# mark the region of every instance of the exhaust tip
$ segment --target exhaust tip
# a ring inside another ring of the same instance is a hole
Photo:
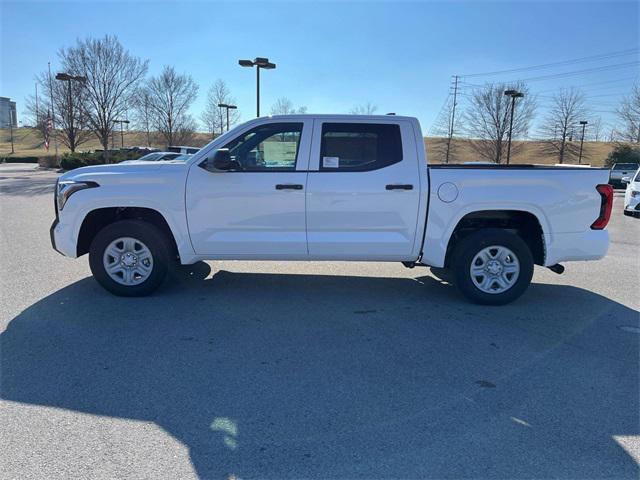
[[[548,266],[547,268],[557,274],[561,274],[564,273],[565,269],[565,267],[560,264],[554,264],[556,265]]]

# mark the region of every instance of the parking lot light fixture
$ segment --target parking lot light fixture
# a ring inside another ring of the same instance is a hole
[[[218,103],[218,107],[227,109],[226,110],[226,128],[228,132],[229,130],[229,110],[232,109],[237,109],[236,105],[227,104],[223,103]]]
[[[580,147],[579,156],[579,164],[581,164],[581,162],[583,151],[583,145],[585,133],[586,125],[589,123],[586,121],[580,121],[579,123],[582,127],[582,131]]]
[[[68,82],[68,91],[69,113],[69,124],[70,132],[74,132],[73,117],[73,103],[72,94],[71,81],[78,81],[82,83],[85,83],[87,79],[85,76],[77,76],[71,75],[67,73],[62,72],[56,74],[55,79]]]
[[[515,105],[515,99],[524,97],[523,93],[513,89],[503,91],[504,95],[511,97],[510,125],[508,137],[508,142],[507,159],[506,163],[509,164],[510,162],[510,154],[512,138],[513,124]]]
[[[128,120],[124,120],[117,119],[113,120],[113,123],[118,123],[120,124],[121,136],[121,148],[124,148],[123,133],[123,124],[128,124],[131,122]]]
[[[260,69],[275,69],[277,64],[269,62],[269,59],[264,57],[256,57],[253,61],[244,59],[245,60],[239,60],[239,65],[243,67],[256,67],[256,87],[257,117],[261,116],[260,115]]]

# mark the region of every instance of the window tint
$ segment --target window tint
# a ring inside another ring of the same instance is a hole
[[[387,124],[338,123],[324,123],[322,130],[322,137],[320,167],[320,171],[365,171],[379,169],[400,162],[402,158],[402,145],[399,125]]]
[[[301,136],[303,123],[278,123],[276,124],[268,124],[259,126],[244,133],[227,143],[224,147],[229,149],[231,158],[238,163],[242,171],[288,171],[295,170],[297,154]]]

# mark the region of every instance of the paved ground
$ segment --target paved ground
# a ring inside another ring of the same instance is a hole
[[[640,457],[639,396],[639,338],[640,280],[640,220],[622,216],[620,198],[616,198],[610,254],[601,262],[570,264],[562,277],[538,267],[530,290],[512,306],[492,308],[469,305],[448,284],[440,282],[426,269],[408,270],[397,264],[295,263],[202,263],[179,274],[154,297],[129,300],[108,295],[90,278],[86,258],[69,260],[51,251],[47,231],[53,216],[52,184],[56,175],[27,166],[4,165],[0,167],[1,290],[0,323],[1,341],[0,478],[225,478],[229,477],[456,478],[638,478]]]

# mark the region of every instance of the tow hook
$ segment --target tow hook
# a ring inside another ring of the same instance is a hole
[[[553,265],[547,267],[547,268],[557,274],[561,274],[564,273],[565,269],[565,267],[560,264],[555,264]]]

